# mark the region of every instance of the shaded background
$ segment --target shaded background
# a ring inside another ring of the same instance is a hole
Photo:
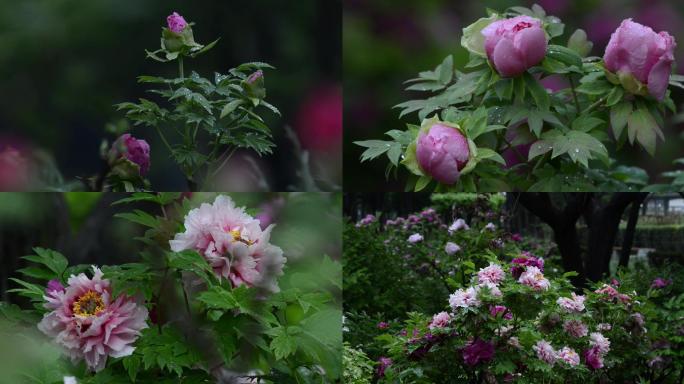
[[[388,139],[383,133],[392,129],[404,129],[406,123],[417,124],[417,114],[411,114],[399,120],[399,111],[390,107],[425,94],[404,92],[404,81],[414,77],[420,71],[434,68],[449,54],[454,55],[455,66],[463,68],[468,59],[468,52],[460,46],[462,29],[485,15],[486,7],[501,11],[511,6],[539,4],[550,14],[557,16],[566,24],[565,34],[556,40],[563,45],[576,28],[583,28],[594,45],[590,55],[602,56],[610,36],[623,19],[631,17],[636,21],[652,27],[656,31],[667,30],[679,43],[675,52],[677,62],[684,63],[684,4],[674,0],[564,0],[514,1],[495,0],[467,1],[432,0],[414,1],[379,0],[370,1],[350,0],[344,2],[343,68],[344,72],[344,113],[345,119],[344,142],[345,147],[344,160],[345,189],[351,191],[403,190],[406,171],[400,172],[398,180],[393,177],[385,178],[386,157],[361,164],[358,159],[364,149],[351,143],[355,140]],[[663,171],[673,169],[672,160],[684,156],[682,133],[684,119],[680,116],[663,129],[667,142],[658,141],[657,158],[652,158],[639,147],[628,148],[619,159],[622,163],[639,166],[647,170],[653,181]],[[684,98],[684,91],[671,87],[673,98],[680,109]],[[684,64],[680,64],[677,73],[684,73]]]
[[[186,74],[193,70],[210,79],[215,71],[223,72],[244,62],[264,60],[278,69],[266,72],[267,99],[284,113],[282,119],[265,112],[267,123],[273,130],[277,147],[272,155],[256,160],[271,190],[286,190],[297,183],[298,155],[285,135],[284,126],[290,126],[297,131],[304,148],[312,152],[312,173],[323,188],[330,189],[341,183],[341,0],[302,0],[291,2],[267,0],[205,1],[151,0],[140,1],[100,0],[27,0],[19,2],[0,1],[0,95],[0,150],[7,145],[25,150],[41,148],[52,154],[67,179],[100,172],[99,145],[106,136],[104,126],[123,117],[112,104],[146,97],[146,85],[137,83],[136,77],[142,75],[177,76],[177,66],[173,63],[159,63],[145,57],[145,50],[159,49],[161,27],[166,25],[166,16],[175,10],[196,24],[193,28],[196,40],[206,44],[220,36],[219,45],[196,59],[186,60]],[[155,190],[185,190],[185,181],[153,129],[134,128],[133,135],[146,140],[151,144],[152,165],[149,177]],[[240,178],[240,169],[249,167],[244,158],[237,157],[226,177]],[[257,184],[235,186],[234,190],[258,188]]]

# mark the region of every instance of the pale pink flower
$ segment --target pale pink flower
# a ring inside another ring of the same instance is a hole
[[[429,327],[432,330],[436,328],[443,328],[447,326],[448,326],[449,322],[450,322],[451,318],[450,314],[446,312],[441,312],[439,313],[434,315]]]
[[[540,269],[534,266],[528,266],[524,272],[520,275],[519,282],[525,285],[529,286],[538,291],[542,290],[546,290],[550,287],[550,283],[544,276]]]
[[[556,352],[551,345],[551,344],[544,340],[540,340],[531,348],[537,353],[537,357],[541,360],[551,365],[555,363],[557,356]]]
[[[452,234],[460,230],[468,230],[469,228],[468,224],[466,223],[464,219],[459,218],[452,223],[448,229],[449,234]]]
[[[492,223],[490,222],[483,228],[486,230],[490,231],[494,231],[496,230],[496,226]]]
[[[473,307],[478,307],[481,303],[477,297],[478,290],[472,287],[470,287],[466,289],[460,289],[451,294],[449,298],[449,303],[452,308],[455,309],[460,307],[464,308]]]
[[[169,242],[172,251],[195,250],[201,254],[211,266],[218,277],[229,279],[233,286],[255,286],[264,288],[272,292],[279,292],[276,277],[282,275],[283,266],[286,261],[281,248],[269,243],[273,223],[262,231],[259,221],[248,215],[242,207],[237,207],[229,196],[219,195],[212,204],[203,203],[199,208],[192,209],[185,217],[185,232],[176,234],[173,240]]]
[[[579,313],[585,309],[584,303],[585,297],[581,295],[577,295],[573,292],[571,294],[571,298],[562,297],[557,300],[557,302],[562,309],[569,313],[574,313],[572,312]]]
[[[475,288],[478,293],[480,292],[482,287],[485,287],[489,289],[489,293],[493,296],[497,297],[501,297],[502,293],[498,287],[498,286],[492,283],[488,282],[480,284]]]
[[[498,265],[490,262],[490,265],[478,271],[478,281],[480,284],[489,283],[497,285],[504,279],[505,275],[503,269]]]
[[[445,246],[445,251],[448,255],[452,255],[460,251],[461,249],[461,247],[456,244],[452,242],[447,242]]]
[[[582,321],[576,320],[568,320],[563,323],[563,328],[567,333],[576,338],[587,336],[588,332],[588,327]]]
[[[599,332],[592,332],[590,335],[590,344],[596,347],[601,354],[604,354],[610,351],[610,341]]]
[[[508,339],[507,344],[517,349],[521,349],[522,347],[519,341],[518,337],[513,336]]]
[[[597,330],[602,331],[610,331],[612,328],[611,324],[605,323],[601,323],[596,326]]]
[[[575,350],[571,348],[566,346],[558,351],[557,354],[558,359],[562,360],[571,366],[575,366],[579,365],[580,361],[580,356]]]
[[[135,349],[133,344],[141,334],[141,330],[148,327],[146,323],[148,312],[146,307],[137,303],[135,299],[124,295],[113,298],[109,280],[102,279],[103,273],[97,268],[93,266],[93,278],[88,278],[83,272],[77,276],[72,275],[68,280],[68,286],[62,290],[56,290],[54,284],[44,297],[46,301],[44,307],[51,311],[44,315],[37,328],[52,339],[64,349],[74,364],[84,359],[89,369],[97,372],[105,367],[108,355],[115,358],[131,355]]]
[[[414,244],[422,241],[423,240],[423,236],[417,233],[413,233],[415,234],[410,235],[407,241],[412,244]]]

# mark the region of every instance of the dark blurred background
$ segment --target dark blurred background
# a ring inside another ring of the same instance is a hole
[[[434,68],[449,54],[454,55],[455,65],[461,69],[468,59],[468,53],[460,44],[462,29],[485,15],[486,7],[501,11],[513,5],[529,6],[538,2],[549,14],[557,16],[566,24],[565,34],[556,40],[563,45],[576,28],[583,28],[594,45],[590,55],[603,56],[604,49],[612,33],[624,18],[631,18],[658,31],[665,30],[675,37],[678,44],[675,53],[679,67],[675,72],[684,74],[684,2],[673,0],[555,0],[521,1],[494,0],[472,1],[429,0],[415,1],[380,0],[347,0],[344,4],[343,42],[344,98],[345,129],[344,134],[344,167],[345,191],[402,190],[406,174],[402,169],[398,178],[385,179],[386,157],[362,164],[358,160],[363,148],[353,145],[352,141],[374,139],[388,140],[384,132],[393,129],[404,129],[406,123],[417,123],[417,114],[412,114],[398,120],[399,111],[390,108],[396,104],[424,94],[404,92],[404,81],[414,77],[420,71]],[[645,168],[654,181],[661,172],[673,169],[672,160],[684,156],[682,133],[684,119],[681,115],[671,120],[664,130],[666,142],[658,141],[657,157],[653,158],[639,147],[627,148],[620,161]],[[683,107],[684,91],[671,87],[678,108]]]
[[[159,63],[145,57],[145,50],[159,49],[161,28],[166,25],[166,16],[176,10],[192,23],[196,41],[206,44],[220,37],[218,45],[207,53],[185,63],[187,73],[193,70],[211,79],[214,71],[226,72],[230,68],[249,61],[266,61],[278,69],[266,72],[267,100],[282,110],[282,119],[265,112],[267,123],[273,130],[277,146],[273,155],[249,160],[238,155],[224,178],[240,179],[243,169],[252,169],[255,161],[268,185],[257,185],[255,181],[244,181],[238,185],[224,183],[229,190],[255,189],[286,190],[298,184],[299,155],[286,135],[284,126],[290,126],[297,132],[303,147],[311,152],[311,172],[321,188],[330,189],[341,184],[341,0],[314,0],[284,1],[265,0],[203,1],[153,0],[138,1],[104,0],[24,0],[18,2],[6,0],[0,2],[0,148],[8,146],[28,151],[41,148],[54,156],[61,171],[67,179],[94,174],[100,170],[99,145],[105,136],[104,126],[123,117],[112,104],[146,97],[145,84],[137,84],[136,76],[142,75],[177,76],[175,63]],[[149,177],[155,190],[181,190],[185,188],[184,180],[154,130],[136,127],[132,135],[149,141],[151,147],[152,166]]]

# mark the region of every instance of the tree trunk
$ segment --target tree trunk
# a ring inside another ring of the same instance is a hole
[[[644,197],[639,200],[634,201],[631,206],[627,226],[624,235],[620,257],[619,264],[620,267],[628,267],[629,260],[631,253],[632,245],[633,247],[634,234],[640,211],[641,204],[642,204],[646,196],[642,196]]]

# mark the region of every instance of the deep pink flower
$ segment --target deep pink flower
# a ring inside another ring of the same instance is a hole
[[[515,233],[511,235],[511,240],[515,242],[520,242],[524,239],[522,237],[519,233]]]
[[[378,323],[377,326],[378,329],[384,330],[388,328],[389,328],[389,323],[382,321]]]
[[[102,273],[98,268],[93,267],[94,274],[92,279],[82,273],[77,276],[72,275],[68,280],[68,285],[65,289],[56,281],[49,282],[44,306],[49,310],[38,325],[38,329],[53,339],[59,344],[74,363],[84,359],[89,369],[99,371],[104,368],[108,357],[122,357],[131,355],[136,348],[132,346],[140,335],[141,330],[148,327],[146,323],[148,312],[146,307],[137,303],[133,298],[123,295],[113,299],[109,280],[102,279]]]
[[[584,356],[587,364],[590,368],[594,369],[598,369],[603,368],[603,356],[600,352],[598,346],[594,346],[584,352]]]
[[[181,33],[188,25],[184,18],[176,12],[171,13],[167,18],[168,29],[175,33]]]
[[[8,146],[0,150],[0,190],[5,191],[19,191],[29,189],[29,181],[30,177],[29,172],[30,167],[29,162],[21,152],[13,147]]]
[[[299,108],[297,115],[296,125],[300,140],[305,147],[314,151],[321,153],[339,152],[341,148],[342,135],[343,131],[343,104],[342,89],[341,85],[324,85],[310,92],[303,103]]]
[[[416,154],[418,162],[422,170],[439,182],[446,184],[454,184],[458,179],[461,171],[469,161],[470,151],[467,139],[457,128],[452,127],[439,123],[434,123],[427,132],[421,132],[417,139]]]
[[[529,252],[522,252],[521,257],[515,258],[512,261],[511,273],[514,278],[518,279],[525,269],[524,266],[533,266],[538,268],[542,273],[544,270],[544,262],[542,258],[536,258],[532,256]]]
[[[496,317],[499,313],[503,313],[503,319],[510,320],[512,319],[512,314],[508,309],[506,306],[500,305],[492,305],[494,306],[490,306],[490,313],[492,317]]]
[[[246,80],[247,83],[251,84],[255,83],[258,79],[263,78],[263,71],[261,70],[257,70],[249,76],[248,77]]]
[[[659,277],[655,279],[654,279],[651,285],[651,288],[655,288],[658,289],[666,287],[671,284],[672,281],[669,279],[664,279]]]
[[[651,28],[632,21],[626,18],[612,35],[605,52],[604,59],[606,69],[619,75],[632,75],[641,83],[647,85],[649,94],[659,100],[663,100],[668,85],[672,64],[674,60],[674,49],[676,45],[674,38],[665,31],[658,33],[654,32]]]
[[[279,292],[276,277],[282,275],[283,266],[286,261],[281,248],[269,243],[273,224],[262,230],[258,221],[247,214],[244,209],[236,206],[229,196],[219,195],[212,204],[205,203],[189,212],[185,218],[185,232],[176,234],[173,240],[169,241],[171,250],[178,252],[190,249],[198,251],[209,263],[218,277],[229,279],[233,286],[245,285],[262,287],[272,292]]]
[[[429,325],[429,329],[442,328],[446,327],[449,323],[451,319],[451,316],[446,312],[441,312],[439,313],[434,315],[432,320],[430,324]]]
[[[485,362],[489,361],[493,358],[495,351],[494,344],[480,339],[475,339],[466,345],[463,349],[462,354],[464,361],[467,365],[474,366],[481,362]]]
[[[46,294],[48,295],[52,295],[55,293],[62,292],[66,289],[65,288],[61,283],[59,280],[53,279],[48,282],[46,290]]]
[[[524,15],[508,19],[495,21],[483,29],[482,33],[485,37],[485,50],[490,61],[499,74],[503,77],[515,77],[541,62],[546,54],[547,41],[541,20]]]
[[[393,362],[390,358],[384,357],[380,357],[378,361],[379,365],[378,366],[377,372],[377,376],[381,378],[385,376],[385,372],[387,368],[391,366]]]
[[[120,136],[112,145],[109,152],[109,161],[112,165],[118,158],[123,157],[136,164],[140,167],[140,174],[143,175],[148,172],[150,165],[150,145],[144,140],[135,138],[127,133]]]

